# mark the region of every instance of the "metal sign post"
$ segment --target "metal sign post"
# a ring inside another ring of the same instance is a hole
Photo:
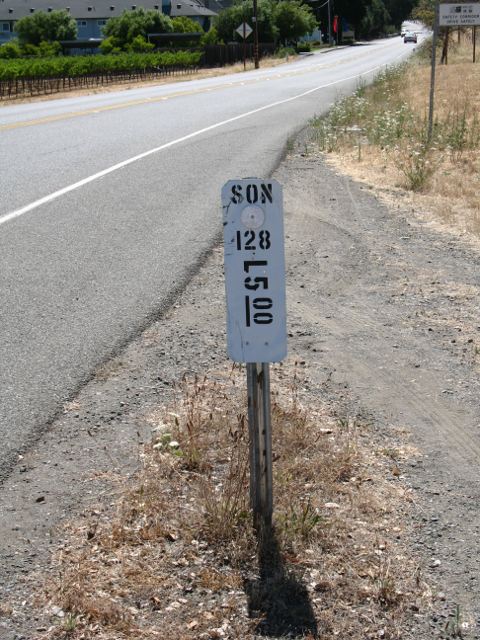
[[[246,36],[247,38],[246,31],[246,24],[247,23],[243,22],[243,56],[244,72],[246,69]]]
[[[434,105],[435,85],[436,63],[436,49],[438,36],[439,22],[439,13],[438,0],[435,7],[435,17],[432,43],[431,66],[431,72],[430,93],[429,106],[428,127],[427,140],[430,144],[433,130],[433,119]]]
[[[271,527],[273,506],[269,363],[285,359],[287,346],[284,245],[282,189],[275,180],[249,179],[227,181],[222,190],[224,237],[224,258],[227,307],[227,332],[228,354],[234,361],[247,363],[248,412],[250,443],[250,496],[255,528],[261,533]]]
[[[243,38],[243,56],[244,70],[246,70],[246,40],[252,32],[252,29],[249,24],[244,21],[235,31]]]
[[[272,523],[273,501],[272,470],[272,436],[271,431],[269,363],[247,363],[248,417],[250,441],[250,497],[254,518],[254,525],[257,530],[268,529]]]

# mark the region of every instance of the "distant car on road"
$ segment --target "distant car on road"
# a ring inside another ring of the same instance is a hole
[[[410,42],[417,43],[417,35],[415,32],[407,31],[404,35],[404,43],[406,43]]]

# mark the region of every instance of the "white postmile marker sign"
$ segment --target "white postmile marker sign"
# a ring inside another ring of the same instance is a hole
[[[227,181],[222,191],[224,235],[224,255],[227,308],[227,326],[228,354],[236,362],[267,363],[280,361],[285,358],[287,350],[285,273],[282,188],[276,180],[243,179]]]
[[[287,348],[284,243],[282,188],[276,181],[249,178],[227,182],[222,190],[224,237],[224,257],[227,309],[227,338],[229,355],[234,361],[247,363],[248,418],[250,442],[250,495],[255,527],[259,535],[269,537],[271,531],[273,506],[272,452],[269,363],[285,359]]]

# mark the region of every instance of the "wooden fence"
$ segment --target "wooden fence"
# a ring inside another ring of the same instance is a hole
[[[0,81],[0,101],[51,94],[114,84],[154,80],[161,77],[176,75],[188,75],[198,71],[198,67],[167,66],[150,69],[144,69],[128,72],[103,72],[73,77],[43,77],[19,78]],[[233,43],[225,45],[207,45],[200,64],[205,67],[219,67],[243,61],[244,51],[244,44]],[[274,54],[275,47],[273,43],[260,43],[259,48],[259,57]],[[246,44],[246,59],[253,59],[253,44]]]
[[[169,67],[143,70],[138,70],[130,72],[107,72],[95,74],[91,74],[75,77],[27,78],[20,78],[0,81],[0,100],[7,100],[72,91],[79,89],[90,88],[112,84],[127,83],[152,80],[162,77],[193,74],[198,71],[198,67],[189,68],[170,66]]]
[[[243,61],[244,51],[244,45],[240,43],[230,43],[226,45],[206,45],[203,58],[203,65],[207,67],[215,67],[228,65]],[[259,58],[271,55],[275,52],[275,45],[272,43],[259,43]],[[254,56],[254,49],[252,43],[247,43],[245,48],[247,60],[253,60]]]

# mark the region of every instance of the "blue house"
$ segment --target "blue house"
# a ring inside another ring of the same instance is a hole
[[[15,23],[21,18],[39,11],[50,12],[54,10],[67,10],[76,21],[78,29],[78,40],[98,39],[103,37],[102,30],[109,18],[119,16],[126,10],[133,10],[140,8],[159,11],[172,17],[181,16],[189,17],[197,21],[204,27],[213,16],[217,15],[215,11],[210,10],[199,0],[143,0],[138,4],[134,4],[137,0],[0,0],[0,45],[15,37]]]

